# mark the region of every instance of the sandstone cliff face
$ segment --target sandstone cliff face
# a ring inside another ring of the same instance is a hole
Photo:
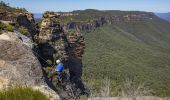
[[[76,85],[77,83],[77,87],[83,91],[85,90],[84,87],[83,83],[81,82],[82,66],[82,61],[81,59],[84,52],[85,45],[83,36],[82,35],[79,31],[73,30],[68,31],[64,31],[60,24],[58,20],[60,15],[57,13],[51,12],[47,12],[45,13],[44,13],[40,28],[40,32],[37,36],[38,40],[37,46],[38,46],[37,50],[39,51],[38,54],[42,57],[39,57],[39,59],[42,65],[44,66],[45,72],[49,73],[48,68],[50,66],[56,66],[55,60],[58,59],[59,59],[63,62],[65,69],[67,69],[69,70],[70,78]],[[47,64],[50,60],[52,63],[51,65]]]
[[[68,56],[66,50],[66,49],[68,45],[66,38],[63,32],[62,28],[61,28],[59,23],[58,20],[59,15],[57,13],[51,12],[46,12],[45,14],[44,12],[43,18],[41,24],[40,31],[37,37],[38,37],[38,47],[39,53],[44,59],[39,58],[41,59],[39,60],[46,60],[46,61],[48,60],[52,61],[53,64],[55,64],[55,60],[58,59],[62,60],[63,61],[67,61]],[[40,61],[43,62],[44,62],[44,61]]]
[[[96,28],[101,27],[105,25],[109,25],[113,23],[114,22],[110,19],[112,18],[107,17],[103,16],[105,17],[102,17],[98,19],[92,20],[88,22],[70,22],[63,25],[62,26],[64,30],[75,29],[73,30],[82,31],[90,31],[95,29]]]
[[[22,26],[28,30],[29,32],[28,36],[32,38],[34,40],[35,37],[34,37],[37,32],[37,31],[34,18],[32,13],[26,12],[27,11],[23,12],[19,12],[13,11],[15,12],[6,11],[5,12],[1,12],[0,15],[0,20],[5,21],[15,26],[16,29]]]
[[[32,37],[33,41],[35,37],[34,37],[36,34],[37,30],[36,29],[35,22],[33,16],[33,14],[26,12],[28,13],[20,13],[18,17],[17,15],[16,21],[17,25],[18,23],[20,27],[21,26],[26,27],[24,28],[28,29],[29,33],[30,33],[30,37]]]
[[[59,18],[59,14],[58,13],[50,12],[46,12],[45,14],[44,12],[43,18],[41,23],[40,32],[38,36],[38,41],[39,41],[38,45],[39,49],[39,53],[46,61],[50,60],[54,63],[52,64],[55,65],[55,60],[58,59],[62,60],[65,66],[69,68],[70,72],[77,76],[81,77],[82,67],[82,61],[81,59],[84,52],[85,46],[84,40],[83,36],[81,32],[76,30],[72,30],[66,31],[68,30],[63,31],[62,26],[61,28],[59,21],[58,23]],[[43,60],[42,62],[44,62]],[[41,61],[41,58],[40,59]]]
[[[117,15],[113,16],[103,16],[99,18],[95,19],[91,19],[90,21],[86,22],[73,22],[75,21],[71,22],[73,21],[63,24],[62,26],[64,30],[74,29],[80,31],[89,31],[99,27],[101,27],[105,25],[108,25],[121,22],[130,22],[139,21],[152,20],[153,14],[151,13],[138,13],[140,14],[136,13],[138,14],[130,14],[115,16]]]
[[[70,57],[78,57],[76,58],[81,59],[84,52],[85,46],[85,42],[83,36],[80,32],[76,31],[70,31],[66,32],[69,45],[69,51],[68,49]]]
[[[27,45],[22,42],[26,40],[21,40],[19,34],[10,32],[7,32],[0,35],[0,53],[0,81],[1,79],[0,85],[1,87],[5,86],[18,85],[26,85],[31,86],[36,85],[40,85],[44,84],[43,80],[41,79],[43,75],[41,68],[41,66],[38,60],[33,54],[31,48]]]
[[[68,49],[69,61],[68,65],[69,63],[69,68],[71,76],[71,78],[75,76],[81,78],[83,64],[82,66],[82,57],[84,53],[85,45],[85,43],[84,38],[81,32],[74,30],[68,30],[70,31],[65,31],[65,35],[66,34],[69,46]]]

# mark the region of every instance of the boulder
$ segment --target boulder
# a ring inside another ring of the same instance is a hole
[[[32,52],[31,44],[28,42],[29,38],[25,39],[26,37],[22,39],[21,35],[20,35],[15,32],[6,32],[0,35],[0,87],[18,85],[28,85],[26,86],[40,85],[44,84],[43,80],[42,79],[43,75],[42,71],[41,66],[38,60],[34,55]]]

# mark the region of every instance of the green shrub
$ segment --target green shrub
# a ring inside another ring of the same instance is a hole
[[[0,91],[0,100],[48,100],[46,96],[37,90],[34,90],[30,88],[26,87],[13,87],[15,88],[10,88],[6,90]]]
[[[0,33],[1,35],[1,31],[4,30],[10,31],[13,32],[14,31],[14,27],[13,26],[9,24],[5,24],[1,22],[0,23]]]
[[[5,30],[12,32],[14,31],[14,27],[12,25],[8,24],[7,23],[4,27],[4,31]]]
[[[27,36],[28,34],[29,36],[29,32],[28,29],[22,26],[20,27],[19,27],[18,31],[22,34]]]

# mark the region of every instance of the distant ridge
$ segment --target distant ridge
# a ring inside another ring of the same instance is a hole
[[[157,16],[165,20],[170,21],[170,12],[166,13],[155,13]]]

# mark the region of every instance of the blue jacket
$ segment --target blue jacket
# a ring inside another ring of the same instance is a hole
[[[56,71],[62,72],[64,69],[64,67],[61,63],[56,66]]]

